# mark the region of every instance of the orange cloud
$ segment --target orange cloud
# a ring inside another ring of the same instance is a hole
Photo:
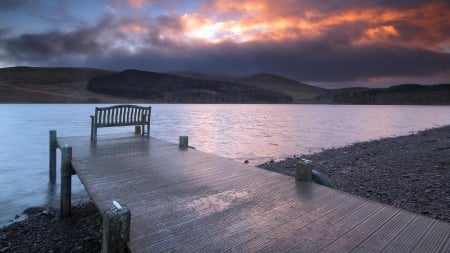
[[[427,2],[422,5],[402,9],[389,6],[344,8],[337,10],[327,10],[315,9],[313,4],[306,5],[300,1],[294,3],[290,2],[277,2],[265,0],[215,0],[205,1],[197,13],[184,16],[187,36],[217,43],[224,40],[232,40],[239,43],[261,40],[311,39],[322,35],[345,24],[350,30],[353,25],[357,30],[351,31],[354,37],[350,38],[353,45],[376,43],[389,43],[438,51],[448,47],[450,42],[447,34],[450,29],[450,6],[444,1]]]
[[[140,8],[145,4],[146,0],[128,0],[129,4],[132,6],[136,8]]]
[[[401,36],[397,30],[394,26],[390,25],[384,25],[386,26],[381,26],[367,29],[361,39],[352,43],[355,45],[370,44],[370,43],[379,42],[390,43],[393,38]]]
[[[141,25],[134,23],[128,23],[130,24],[125,24],[118,27],[118,30],[123,33],[127,34],[144,35],[148,33],[148,29],[145,27]]]

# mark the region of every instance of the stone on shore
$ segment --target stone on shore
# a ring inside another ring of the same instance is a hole
[[[258,166],[259,167],[292,176],[295,174],[295,164],[300,158],[312,160],[313,169],[320,171],[328,176],[339,190],[364,197],[372,200],[401,208],[409,211],[450,222],[450,126],[427,130],[406,136],[390,138],[367,142],[358,143],[344,147],[325,150],[321,152],[309,155],[297,156],[277,162],[269,162]]]

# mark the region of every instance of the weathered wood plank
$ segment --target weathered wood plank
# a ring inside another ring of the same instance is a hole
[[[72,147],[68,146],[61,149],[61,171],[60,175],[61,175],[60,198],[60,216],[65,217],[69,216],[71,212],[71,186],[72,180],[71,182],[72,172]]]
[[[101,136],[101,142],[90,144],[89,138],[57,138],[61,147],[67,143],[73,147],[72,163],[81,181],[99,209],[106,210],[111,207],[111,201],[116,200],[128,207],[131,212],[130,240],[129,245],[131,252],[193,251],[224,251],[249,252],[259,251],[344,252],[348,251],[363,252],[398,251],[421,252],[425,249],[434,252],[446,252],[450,243],[447,237],[450,228],[449,224],[390,207],[308,182],[296,182],[293,178],[190,149],[179,149],[177,144],[172,144],[152,138],[133,136]],[[129,120],[134,111],[124,110],[122,115],[128,115],[124,119]]]
[[[325,231],[321,235],[322,246],[315,249],[308,248],[308,243],[294,248],[297,249],[303,249],[311,251],[313,250],[317,252],[346,252],[354,249],[355,245],[360,243],[364,240],[369,237],[382,226],[396,216],[399,210],[393,210],[387,207],[380,207],[380,209],[372,215],[352,222],[354,226],[351,228],[347,229],[335,227]],[[348,231],[346,234],[342,235],[342,231]]]
[[[57,155],[56,157],[57,141],[57,135],[56,130],[50,130],[49,133],[49,181],[52,185],[56,183],[56,169],[57,163],[56,164]]]
[[[381,250],[387,252],[413,252],[414,248],[417,244],[433,225],[433,220],[430,219],[424,216],[417,216],[408,226],[403,229],[401,233],[396,236],[386,247]]]
[[[250,205],[248,209],[243,211],[242,215],[232,214],[224,220],[219,220],[210,224],[206,227],[193,227],[197,237],[192,237],[192,231],[186,231],[177,237],[190,238],[184,243],[192,247],[197,247],[194,251],[223,251],[259,235],[267,232],[274,228],[291,221],[291,220],[300,216],[307,216],[308,213],[321,206],[337,200],[336,196],[328,192],[323,195],[318,194],[318,198],[300,206],[293,203],[293,199],[287,199],[284,201],[266,201],[255,207]],[[225,228],[221,223],[230,224]],[[215,240],[209,240],[210,236],[214,236]],[[245,215],[245,213],[250,213],[253,215]],[[186,245],[182,245],[181,247],[185,249]],[[161,243],[167,244],[167,240]],[[179,238],[176,242],[180,243]]]

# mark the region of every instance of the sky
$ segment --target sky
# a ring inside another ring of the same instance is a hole
[[[355,86],[382,87],[405,83],[450,83],[450,1],[386,0],[185,0],[0,0],[0,67],[19,66],[44,66],[90,67],[114,70],[136,69],[160,72],[185,71],[240,76],[263,72],[275,74],[317,86],[332,88]]]

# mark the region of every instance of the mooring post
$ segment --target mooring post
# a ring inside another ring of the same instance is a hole
[[[296,168],[295,179],[298,181],[312,181],[312,170],[311,163],[313,163],[309,160],[302,159],[302,160],[297,162],[296,164]]]
[[[61,149],[61,179],[60,202],[60,216],[61,218],[69,216],[71,211],[71,188],[72,166],[71,162],[72,160],[72,147],[66,145],[66,146]]]
[[[102,253],[112,253],[121,252],[119,253],[127,252],[127,243],[130,237],[130,226],[131,214],[130,210],[126,207],[121,205],[113,200],[113,207],[106,212],[103,218],[103,236]]]
[[[141,133],[141,126],[135,126],[135,135],[141,135],[142,131]]]
[[[187,149],[189,147],[188,144],[188,136],[180,136],[179,139],[179,147],[185,149]]]
[[[57,143],[57,139],[56,130],[50,130],[49,133],[49,180],[51,184],[55,184],[56,182],[56,155]]]

